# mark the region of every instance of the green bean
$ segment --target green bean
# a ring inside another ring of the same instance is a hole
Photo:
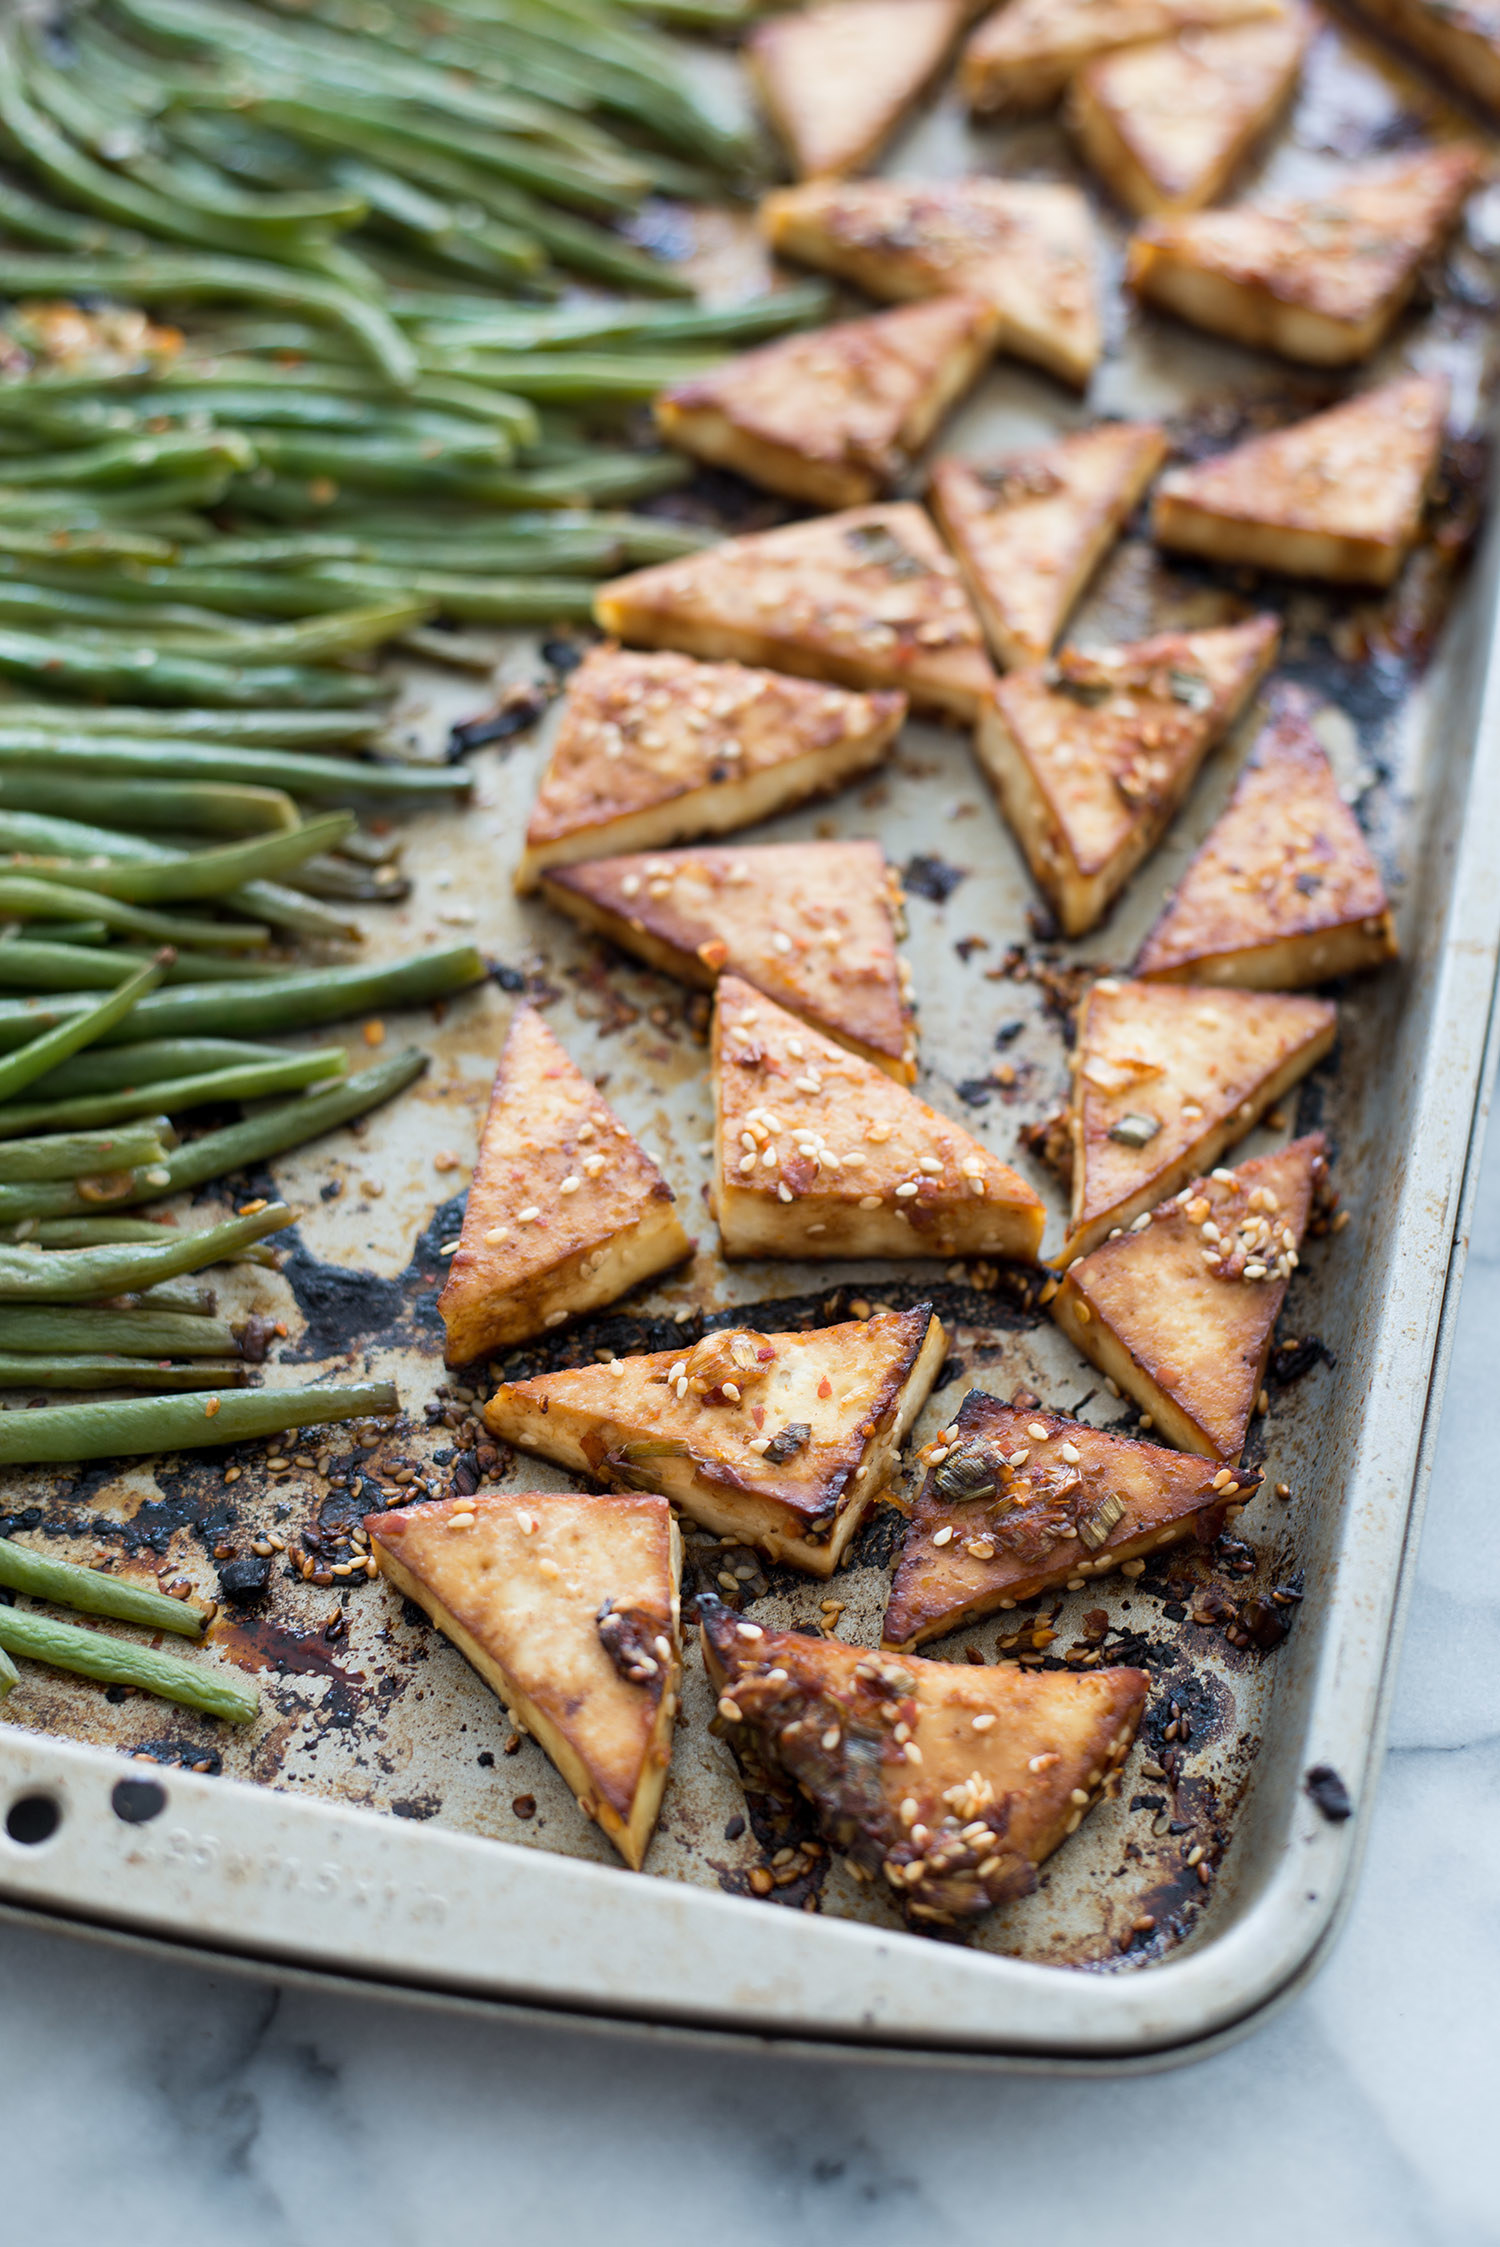
[[[125,1023],[141,999],[155,991],[164,976],[167,960],[165,955],[118,986],[102,1002],[72,1001],[67,1015],[37,1016],[26,1003],[11,1002],[17,1012],[7,1027],[13,1034],[3,1042],[8,1049],[0,1061],[0,1104],[86,1047]],[[0,1000],[0,1014],[7,1003]]]
[[[110,929],[101,917],[85,920],[59,920],[48,924],[48,936],[53,942],[80,945],[92,948],[104,946],[110,939]],[[5,924],[0,936],[2,941],[21,934],[25,926],[24,921],[18,920]]]
[[[14,1104],[0,1109],[0,1158],[3,1162],[5,1136],[14,1132],[99,1127],[158,1111],[169,1114],[200,1106],[263,1098],[343,1074],[347,1065],[342,1049],[330,1048],[193,1075],[157,1080],[130,1090],[77,1096],[70,1100]]]
[[[140,1123],[106,1135],[98,1132],[63,1132],[36,1138],[14,1138],[0,1144],[0,1182],[68,1179],[160,1161],[178,1138],[164,1113],[157,1115],[148,1123]]]
[[[242,1249],[295,1222],[295,1214],[282,1203],[272,1203],[259,1210],[192,1233],[173,1233],[163,1227],[158,1242],[103,1243],[76,1249],[43,1250],[27,1244],[0,1245],[0,1299],[20,1299],[27,1302],[82,1303],[149,1286],[159,1281],[235,1258]]]
[[[140,735],[155,741],[208,739],[220,745],[236,744],[295,749],[314,749],[342,744],[367,745],[377,733],[379,722],[367,709],[307,711],[296,708],[227,711],[222,709],[170,710],[113,704],[106,710],[90,712],[73,703],[25,702],[0,698],[0,722],[6,727],[51,728],[70,733],[88,725],[112,735]]]
[[[196,1638],[206,1619],[183,1602],[95,1568],[84,1567],[49,1556],[7,1538],[0,1538],[0,1584],[13,1591],[86,1613]]]
[[[0,629],[0,675],[18,677],[36,685],[62,686],[83,694],[107,696],[122,690],[159,696],[162,701],[244,707],[269,707],[301,698],[312,707],[361,700],[388,701],[391,695],[387,682],[340,670],[337,674],[305,667],[271,665],[241,670],[211,663],[177,652],[162,656],[150,647],[82,647],[76,640]]]
[[[298,752],[181,740],[156,745],[132,736],[115,738],[106,733],[70,735],[59,730],[15,725],[6,706],[0,702],[0,809],[7,801],[5,778],[15,765],[43,761],[60,774],[119,776],[183,786],[191,782],[243,783],[255,775],[268,786],[301,798],[340,802],[411,798],[439,799],[468,792],[473,777],[461,769],[432,765],[384,763],[319,757]]]
[[[382,592],[394,591],[403,582],[433,611],[467,622],[510,625],[564,620],[588,621],[593,615],[594,580],[537,576],[514,578],[450,575],[425,571],[384,571],[364,565],[329,565],[331,574],[351,592],[375,598]]]
[[[0,1607],[0,1649],[105,1683],[127,1685],[226,1721],[250,1724],[260,1713],[259,1695],[250,1683],[220,1670],[193,1664],[98,1631]],[[156,1400],[144,1399],[121,1404],[57,1406],[46,1411],[5,1416],[18,1423],[66,1422],[92,1428],[83,1415],[125,1415],[141,1404],[151,1406]],[[38,1448],[43,1440],[39,1425],[28,1446],[22,1439],[17,1457],[53,1458],[67,1455]],[[163,1400],[156,1407],[164,1426],[189,1424],[169,1422],[166,1417],[180,1403],[201,1414],[203,1408],[195,1398]],[[99,1452],[79,1451],[77,1457],[100,1456]],[[55,1442],[58,1435],[49,1429],[48,1440]]]
[[[248,438],[233,429],[207,432],[163,432],[156,435],[121,438],[90,447],[82,447],[6,462],[5,477],[11,489],[42,485],[52,489],[134,483],[144,469],[174,477],[206,467],[241,472],[255,466],[257,451]]]
[[[97,1389],[125,1387],[156,1393],[230,1388],[247,1385],[251,1375],[244,1361],[205,1359],[180,1363],[108,1354],[83,1354],[38,1358],[0,1353],[0,1388],[31,1389]]]
[[[257,949],[267,942],[267,931],[258,925],[154,913],[122,900],[100,897],[95,908],[99,920],[114,930],[155,939],[159,943],[220,949]],[[24,919],[62,919],[80,903],[75,888],[0,872],[0,914]],[[0,773],[0,801],[8,793],[5,774]]]
[[[368,652],[429,618],[430,604],[415,598],[398,599],[388,591],[383,601],[351,607],[293,623],[243,627],[223,636],[206,632],[191,636],[175,631],[158,631],[154,636],[158,647],[242,667],[298,662],[325,663]]]
[[[27,573],[29,582],[18,581],[0,563],[0,618],[25,624],[35,623],[45,632],[74,624],[85,637],[100,632],[154,639],[157,645],[171,645],[168,635],[194,633],[205,638],[230,631],[221,615],[174,601],[142,603],[78,588],[76,572],[50,572],[43,567]],[[54,574],[70,581],[59,585],[47,582]]]
[[[162,1239],[166,1220],[119,1214],[81,1218],[38,1219],[24,1220],[12,1228],[12,1237],[48,1249],[84,1248],[112,1243],[138,1242],[157,1243]],[[274,1251],[266,1243],[253,1243],[238,1251],[234,1260],[274,1270],[280,1267]],[[156,1288],[144,1292],[154,1297]]]
[[[88,790],[90,808],[102,819],[145,828],[239,836],[288,830],[298,823],[297,807],[286,791],[254,785],[193,784],[172,779],[141,781],[97,772]],[[0,749],[0,808],[61,814],[78,801],[78,782],[64,771],[10,766]]]
[[[128,1291],[107,1299],[96,1307],[121,1310],[183,1313],[199,1320],[214,1317],[218,1310],[218,1295],[212,1287],[195,1285],[186,1280],[174,1279],[156,1283],[145,1289]]]
[[[174,854],[135,863],[117,860],[104,866],[63,859],[45,862],[47,878],[76,887],[141,903],[222,896],[249,880],[292,870],[320,849],[334,846],[355,825],[351,813],[333,813],[291,831],[188,854]]]
[[[309,273],[291,272],[281,265],[237,256],[197,256],[156,252],[133,255],[47,257],[39,254],[5,251],[0,254],[0,294],[15,297],[94,294],[127,303],[154,304],[202,301],[259,302],[326,322],[353,341],[363,357],[397,389],[404,388],[417,373],[417,354],[380,305],[365,302],[348,289]]]
[[[20,1681],[20,1674],[6,1652],[0,1648],[0,1700],[4,1700]]]
[[[88,219],[41,201],[10,181],[0,183],[0,230],[25,242],[45,248],[87,257],[124,250],[129,239],[98,219]]]
[[[233,1357],[238,1353],[235,1337],[227,1321],[212,1317],[160,1309],[0,1303],[0,1350],[17,1355],[100,1353],[159,1359],[179,1357]]]
[[[116,1403],[61,1406],[42,1411],[0,1415],[0,1464],[75,1462],[92,1458],[138,1456],[165,1451],[223,1445],[278,1434],[290,1428],[393,1415],[399,1408],[396,1389],[388,1382],[245,1391],[203,1404],[196,1399],[147,1399]],[[2,1634],[16,1612],[0,1609],[0,1643],[15,1649]]]
[[[153,1038],[83,1051],[52,1070],[31,1089],[47,1101],[135,1090],[151,1083],[282,1061],[289,1058],[281,1047],[229,1038]],[[341,1048],[322,1048],[331,1069],[343,1058]]]
[[[114,945],[98,949],[58,944],[22,937],[0,943],[0,985],[32,991],[77,992],[113,988],[156,956],[147,950]],[[250,955],[199,951],[178,952],[163,978],[169,984],[200,984],[263,979],[281,974],[281,964]]]

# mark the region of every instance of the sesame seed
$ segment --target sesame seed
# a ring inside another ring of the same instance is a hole
[[[1089,1796],[1086,1790],[1076,1787],[1070,1791],[1069,1800],[1073,1805],[1087,1807]]]
[[[570,1196],[579,1190],[582,1182],[581,1178],[576,1174],[571,1174],[562,1180],[559,1187],[560,1196]]]
[[[1071,1465],[1080,1464],[1081,1455],[1077,1447],[1069,1441],[1060,1446],[1060,1455],[1064,1462]]]
[[[954,1531],[951,1525],[945,1525],[934,1534],[932,1542],[937,1547],[944,1547],[953,1539]]]
[[[488,1229],[483,1236],[485,1245],[492,1246],[499,1246],[511,1237],[511,1228],[507,1225],[497,1225]]]
[[[559,1325],[564,1322],[568,1314],[565,1310],[554,1310],[545,1314],[544,1321],[544,1326],[551,1328]]]
[[[521,1224],[530,1224],[536,1222],[542,1213],[537,1205],[529,1205],[516,1212],[516,1221]]]
[[[867,1211],[878,1209],[881,1205],[881,1197],[877,1195],[864,1195],[859,1198],[857,1206],[860,1210]]]
[[[917,1168],[927,1175],[941,1175],[945,1165],[935,1157],[925,1156],[918,1159]]]
[[[1039,1442],[1049,1440],[1049,1431],[1043,1424],[1034,1421],[1028,1424],[1026,1431],[1029,1437]]]
[[[997,1720],[993,1713],[984,1713],[975,1716],[972,1720],[972,1728],[977,1732],[983,1732],[993,1727]]]
[[[919,1191],[918,1185],[911,1181],[905,1181],[895,1188],[895,1197],[904,1200],[916,1197]]]

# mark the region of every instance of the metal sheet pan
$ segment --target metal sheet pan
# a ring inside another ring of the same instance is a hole
[[[630,2022],[890,2050],[1080,2065],[1151,2064],[1232,2034],[1311,1969],[1350,1890],[1364,1818],[1330,1823],[1304,1791],[1308,1768],[1331,1764],[1364,1809],[1377,1768],[1405,1564],[1415,1540],[1446,1356],[1440,1319],[1462,1269],[1464,1188],[1477,1156],[1500,928],[1500,693],[1490,661],[1500,562],[1492,537],[1461,586],[1430,669],[1414,661],[1442,592],[1423,561],[1391,601],[1358,610],[1303,590],[1260,588],[1287,615],[1287,669],[1326,705],[1319,728],[1374,840],[1399,908],[1401,967],[1343,992],[1341,1048],[1301,1093],[1298,1121],[1329,1130],[1351,1224],[1311,1253],[1282,1328],[1327,1350],[1256,1425],[1268,1490],[1239,1523],[1251,1571],[1167,1555],[1140,1579],[1037,1605],[1064,1656],[1087,1606],[1104,1606],[1124,1655],[1153,1669],[1151,1709],[1124,1787],[1049,1864],[1038,1892],[954,1943],[920,1939],[824,1855],[757,1901],[748,1875],[801,1837],[750,1818],[695,1661],[647,1876],[625,1874],[546,1763],[450,1647],[380,1584],[322,1584],[279,1573],[263,1617],[224,1615],[214,1635],[261,1672],[268,1716],[248,1735],[33,1670],[0,1723],[0,1812],[41,1793],[61,1815],[40,1845],[0,1837],[0,1896],[9,1906],[290,1967]],[[276,1185],[303,1213],[299,1247],[279,1276],[250,1270],[230,1290],[286,1327],[284,1361],[396,1375],[408,1418],[376,1441],[262,1447],[231,1480],[216,1457],[6,1478],[0,1522],[39,1528],[85,1559],[110,1549],[213,1593],[216,1549],[344,1522],[415,1480],[442,1491],[476,1435],[443,1377],[434,1296],[513,989],[524,986],[665,1167],[700,1234],[694,1265],[616,1313],[519,1356],[529,1367],[697,1334],[702,1315],[752,1304],[766,1326],[933,1296],[951,1327],[954,1358],[921,1432],[941,1424],[966,1386],[1030,1387],[1101,1425],[1128,1425],[1119,1406],[1006,1275],[972,1267],[718,1265],[700,1198],[710,1117],[700,1003],[511,897],[508,877],[549,728],[481,758],[473,809],[414,821],[405,840],[412,901],[370,920],[371,953],[469,931],[501,965],[496,982],[433,1019],[350,1030],[350,1043],[416,1032],[435,1060],[424,1086],[364,1130],[276,1165]],[[1056,979],[1078,961],[1123,963],[1228,792],[1247,734],[1213,760],[1189,806],[1106,928],[1076,947],[1039,947],[1027,925],[1033,896],[960,733],[914,724],[876,785],[777,822],[768,834],[875,833],[895,859],[945,870],[908,904],[926,1092],[1010,1158],[1021,1125],[1049,1113],[1066,1084]],[[1326,396],[1327,386],[1120,313],[1088,412],[1169,412],[1188,431]],[[1349,34],[1326,32],[1267,172],[1281,183],[1325,177],[1337,160],[1401,142],[1413,94]],[[1495,210],[1483,199],[1432,314],[1405,327],[1390,358],[1452,371],[1461,418],[1483,413]],[[1088,599],[1076,633],[1096,640],[1221,616],[1244,590],[1163,566],[1132,536]],[[773,1571],[751,1588],[751,1613],[809,1628],[834,1593],[842,1638],[877,1639],[890,1543],[876,1522],[833,1587]],[[941,108],[909,134],[893,169],[1060,172],[1068,158],[1053,124],[977,136]],[[1001,448],[1088,418],[1042,379],[1002,366],[951,428],[953,446]],[[1235,1598],[1300,1574],[1304,1597],[1291,1638],[1271,1656],[1237,1650],[1189,1617],[1193,1589],[1210,1576]],[[476,691],[447,673],[412,677],[406,720],[432,749]],[[705,267],[731,286],[754,265],[741,234],[716,219],[700,228]],[[1165,1782],[1140,1775],[1180,1710],[1191,1727]],[[527,1460],[498,1460],[491,1481],[536,1488],[562,1479]],[[1004,1653],[994,1622],[927,1651]],[[497,644],[505,677],[537,674],[532,642]],[[1211,1886],[1184,1861],[1201,1844]]]

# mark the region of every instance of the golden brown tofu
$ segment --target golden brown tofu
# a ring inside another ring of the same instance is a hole
[[[1167,448],[1163,429],[1152,423],[1108,423],[1033,450],[982,463],[946,455],[933,464],[929,499],[941,530],[956,555],[996,659],[1006,670],[1037,663],[1047,655],[1077,601],[1164,460]]]
[[[966,45],[959,77],[960,93],[973,109],[1027,111],[1046,107],[1058,99],[1075,75],[1095,58],[1120,49],[1165,40],[1186,29],[1208,29],[1281,13],[1282,0],[1011,0],[988,17]]]
[[[638,1282],[679,1262],[693,1251],[661,1173],[531,1007],[517,1007],[501,1054],[461,1230],[438,1306],[446,1328],[446,1363],[464,1365],[486,1351],[526,1339],[616,1299]]]
[[[1500,9],[1493,0],[1361,0],[1360,13],[1375,20],[1440,71],[1451,83],[1493,115],[1500,115]]]
[[[1263,734],[1227,805],[1146,938],[1133,973],[1140,979],[1231,986],[1259,990],[1291,990],[1377,966],[1397,956],[1394,924],[1380,876],[1353,812],[1343,801],[1327,758],[1299,702],[1286,702]]]
[[[839,508],[869,503],[902,476],[944,416],[981,373],[1000,329],[999,315],[983,300],[955,295],[933,299],[766,345],[658,396],[653,411],[666,440],[700,459],[735,470],[750,481],[817,506]]]
[[[1085,156],[1125,207],[1140,217],[1196,210],[1220,198],[1254,145],[1266,134],[1295,88],[1310,34],[1309,20],[1300,9],[1214,30],[1185,30],[1174,38],[1114,51],[1090,62],[1072,82],[1067,121]]]
[[[666,1501],[655,1496],[507,1491],[426,1503],[364,1520],[380,1572],[405,1597],[420,1604],[537,1741],[560,1772],[586,1815],[597,1822],[632,1868],[640,1869],[654,1830],[669,1761],[680,1688],[679,1535]]]
[[[871,1502],[889,1483],[903,1441],[934,1383],[947,1343],[929,1305],[819,1330],[767,1334],[744,1328],[715,1330],[690,1347],[501,1384],[484,1411],[494,1435],[601,1482],[659,1491],[700,1524],[820,1577],[832,1574]]]
[[[854,510],[729,540],[681,560],[641,570],[599,589],[595,613],[603,627],[626,641],[759,664],[864,690],[902,690],[918,706],[971,723],[993,678],[979,627],[955,565],[921,507],[907,501]]]
[[[1300,423],[1250,440],[1229,453],[1167,472],[1158,489],[1152,512],[1152,532],[1159,545],[1226,563],[1254,566],[1287,575],[1382,587],[1392,584],[1418,534],[1427,493],[1441,456],[1448,392],[1442,376],[1410,376],[1397,379]]]
[[[727,1259],[761,1256],[825,1258],[993,1255],[1033,1261],[1040,1243],[1045,1209],[1030,1187],[964,1129],[737,978],[725,975],[718,984],[713,1039],[715,1134],[713,1206]]]
[[[1078,389],[1086,386],[1102,349],[1098,296],[1098,247],[1094,220],[1080,191],[1064,184],[972,178],[915,185],[904,181],[814,182],[773,193],[762,203],[762,227],[778,253],[849,281],[882,301],[904,301],[957,292],[985,299],[1001,317],[997,350],[1034,362]]]
[[[976,735],[976,753],[1037,882],[1067,936],[1081,935],[1098,923],[1141,861],[1154,849],[1190,787],[1205,755],[1235,725],[1276,655],[1280,625],[1268,615],[1232,627],[1179,633],[1104,651],[1064,650],[1055,662],[1011,673],[997,683]]]
[[[799,178],[841,176],[870,166],[911,109],[926,95],[951,53],[966,20],[967,0],[822,0],[820,4],[773,17],[757,26],[746,43],[745,60],[759,99]]]
[[[559,870],[544,880],[545,895],[577,920],[685,983],[710,990],[725,971],[734,974],[903,1084],[916,1076],[914,1021],[906,990],[910,975],[895,946],[904,900],[899,876],[875,841],[850,840],[704,849],[602,860]]]
[[[1073,1080],[1069,1112],[1071,1212],[1062,1261],[1083,1255],[1108,1234],[1138,1222],[1196,1175],[1208,1171],[1332,1048],[1338,1029],[1333,1002],[1277,992],[1237,991],[1108,979],[1097,982],[1083,999],[1072,1060]]]
[[[653,849],[703,833],[723,833],[836,789],[884,759],[906,715],[906,698],[898,692],[848,693],[734,663],[706,664],[675,654],[643,654],[607,647],[591,649],[573,674],[549,761],[538,788],[515,886],[529,892],[544,870],[615,852]]]
[[[1039,1408],[1020,1410],[976,1389],[966,1396],[953,1423],[918,1455],[927,1472],[907,1527],[884,1624],[885,1644],[906,1650],[1055,1587],[1075,1590],[1133,1560],[1191,1536],[1208,1545],[1233,1519],[1260,1483],[1258,1470],[1235,1471],[1109,1433]]]
[[[1154,1211],[1149,1227],[1106,1241],[1070,1267],[1050,1307],[1058,1323],[1085,1355],[1141,1407],[1147,1423],[1180,1448],[1232,1466],[1239,1460],[1261,1389],[1276,1323],[1313,1206],[1326,1175],[1326,1143],[1320,1132],[1292,1142],[1276,1153],[1200,1179]]]
[[[1036,1888],[1036,1868],[1080,1823],[1094,1802],[1114,1792],[1144,1707],[1150,1678],[1141,1670],[1118,1668],[1083,1674],[1026,1672],[1011,1664],[985,1668],[880,1652],[745,1622],[713,1597],[699,1597],[699,1611],[708,1676],[719,1695],[718,1723],[750,1771],[811,1802],[824,1835],[864,1879],[884,1878],[918,1928],[959,1924]]]
[[[1327,196],[1305,199],[1271,198],[1223,210],[1149,219],[1131,245],[1127,280],[1148,301],[1198,326],[1312,365],[1343,366],[1363,361],[1379,346],[1409,298],[1421,265],[1443,242],[1478,180],[1482,161],[1475,150],[1447,146],[1371,171],[1349,172]]]

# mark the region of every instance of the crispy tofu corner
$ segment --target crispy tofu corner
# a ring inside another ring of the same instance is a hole
[[[837,1567],[869,1506],[889,1483],[902,1444],[935,1382],[947,1345],[942,1323],[923,1305],[819,1330],[770,1334],[748,1329],[715,1330],[690,1347],[499,1384],[484,1413],[496,1436],[602,1482],[659,1492],[705,1528],[757,1547],[774,1559],[825,1577]]]
[[[460,1235],[438,1306],[446,1331],[446,1361],[459,1366],[494,1348],[530,1338],[616,1299],[641,1281],[683,1260],[692,1250],[663,1176],[532,1008],[521,1005],[512,1020],[498,1066]]]
[[[1447,146],[1339,179],[1336,194],[1313,198],[1267,198],[1222,210],[1190,212],[1148,220],[1132,241],[1127,279],[1142,297],[1192,324],[1306,364],[1348,366],[1369,357],[1388,333],[1412,293],[1422,263],[1445,239],[1482,174],[1483,160],[1473,147]]]
[[[595,613],[604,628],[627,642],[758,665],[869,692],[899,693],[924,709],[971,724],[993,677],[962,579],[923,509],[909,501],[851,510],[725,541],[714,548],[613,581],[596,594]]]
[[[1284,694],[1281,706],[1260,738],[1224,811],[1184,873],[1143,944],[1133,972],[1141,980],[1201,983],[1267,991],[1289,991],[1380,966],[1397,955],[1393,918],[1380,875],[1354,813],[1345,801],[1302,701]]]
[[[799,178],[841,176],[871,165],[908,113],[929,90],[948,59],[966,20],[967,0],[817,0],[816,4],[763,21],[753,30],[744,50],[747,69],[761,103]]]
[[[909,970],[896,949],[903,903],[900,876],[874,840],[839,840],[697,849],[605,859],[557,869],[543,879],[546,897],[587,927],[695,988],[711,990],[722,973],[733,973],[903,1084],[916,1078],[916,1045]]]
[[[1077,1828],[1093,1803],[1114,1793],[1144,1707],[1150,1678],[1140,1669],[1101,1669],[1085,1674],[1028,1672],[1009,1664],[983,1669],[870,1650],[742,1622],[720,1602],[707,1596],[698,1603],[705,1662],[719,1701],[716,1728],[727,1735],[744,1765],[772,1787],[810,1801],[826,1838],[846,1855],[857,1878],[886,1880],[917,1929],[959,1925],[1036,1888],[1036,1867]]]
[[[553,1761],[585,1815],[595,1821],[633,1870],[641,1867],[655,1827],[670,1758],[674,1720],[680,1697],[679,1534],[666,1501],[651,1495],[505,1491],[425,1503],[365,1519],[376,1564],[392,1587],[424,1609]]]
[[[976,754],[1036,879],[1066,935],[1081,935],[1099,923],[1136,868],[1160,840],[1208,752],[1236,724],[1276,656],[1280,625],[1265,614],[1238,625],[1199,632],[1165,634],[1133,645],[1088,653],[1066,648],[1055,662],[1009,673],[995,687],[976,734]]]
[[[929,503],[958,561],[998,664],[1011,670],[1043,661],[1079,598],[1167,456],[1165,432],[1155,423],[1105,423],[1026,452],[983,463],[946,455],[933,463]]]
[[[1051,1304],[1052,1315],[1086,1357],[1140,1406],[1147,1423],[1180,1449],[1232,1466],[1239,1460],[1260,1395],[1276,1322],[1317,1197],[1326,1190],[1326,1144],[1314,1133],[1266,1156],[1198,1180],[1152,1212],[1149,1225],[1105,1241],[1069,1267]]]
[[[958,292],[988,301],[1000,318],[996,350],[1031,361],[1077,389],[1085,388],[1103,349],[1098,296],[1099,246],[1096,225],[1082,192],[1069,184],[972,178],[923,184],[883,179],[856,182],[816,181],[770,194],[760,208],[763,230],[778,253],[849,281],[882,301],[907,301]]]
[[[1230,452],[1167,472],[1158,488],[1152,514],[1152,533],[1161,546],[1226,563],[1258,567],[1282,574],[1381,587],[1392,584],[1420,531],[1423,508],[1441,456],[1449,391],[1443,376],[1404,376],[1301,422],[1250,440]]]
[[[1063,1262],[1083,1255],[1107,1236],[1139,1222],[1194,1177],[1209,1171],[1333,1047],[1339,1020],[1333,1002],[1282,992],[1217,989],[1106,978],[1092,985],[1079,1010],[1069,1109],[1071,1205]]]
[[[724,1256],[732,1259],[763,1256],[827,1258],[989,1255],[1033,1262],[1040,1244],[1046,1210],[1034,1190],[959,1125],[786,1012],[743,981],[726,975],[718,985],[713,1040],[715,1110],[714,1203]]]
[[[865,695],[734,662],[706,663],[675,653],[644,653],[604,647],[591,649],[571,678],[556,735],[532,811],[516,885],[522,893],[535,889],[543,873],[587,859],[669,845],[693,836],[726,832],[836,789],[884,759],[907,713],[906,695],[885,686]]]
[[[1127,1563],[1190,1537],[1206,1545],[1231,1523],[1260,1483],[1258,1469],[1237,1471],[1110,1433],[1036,1406],[1017,1408],[976,1389],[966,1396],[951,1427],[917,1456],[927,1470],[908,1522],[884,1624],[885,1645],[905,1651],[1052,1589],[1077,1590]]]
[[[1070,86],[1067,123],[1086,158],[1124,207],[1139,216],[1195,210],[1221,199],[1244,160],[1273,124],[1295,88],[1311,32],[1310,18],[1298,7],[1284,13],[1111,51],[1086,64]]]
[[[653,412],[666,440],[703,461],[735,470],[750,481],[816,506],[839,508],[868,504],[901,478],[951,407],[971,386],[987,362],[1002,323],[993,306],[978,298],[952,294],[768,344],[659,395]]]

